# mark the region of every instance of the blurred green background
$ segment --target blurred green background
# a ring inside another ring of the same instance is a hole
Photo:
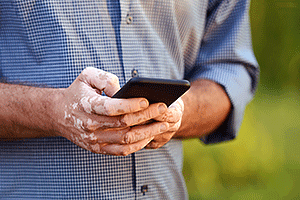
[[[300,199],[300,91],[300,14],[300,0],[252,0],[250,13],[252,30],[253,46],[261,71],[259,88],[253,101],[248,105],[242,126],[236,140],[221,144],[205,146],[195,139],[184,141],[184,148],[185,157],[183,173],[188,187],[190,199],[259,199]]]

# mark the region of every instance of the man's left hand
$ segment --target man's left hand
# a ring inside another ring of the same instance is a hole
[[[171,104],[166,112],[160,116],[156,118],[153,118],[157,121],[164,122],[168,122],[169,124],[169,130],[163,134],[157,135],[154,138],[145,148],[148,149],[156,149],[161,147],[171,140],[171,139],[175,133],[176,133],[179,128],[181,124],[183,114],[184,110],[184,104],[181,98],[179,98],[172,104]]]

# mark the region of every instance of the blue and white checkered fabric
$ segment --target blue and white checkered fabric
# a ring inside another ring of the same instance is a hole
[[[160,78],[187,79],[192,81],[201,78],[213,80],[224,86],[232,102],[233,111],[229,119],[214,133],[203,139],[207,143],[218,142],[234,138],[240,125],[246,104],[251,100],[257,81],[258,68],[251,47],[248,12],[249,0],[149,0],[145,1],[131,0],[116,1],[82,0],[67,1],[49,0],[40,1],[32,0],[0,0],[0,57],[1,75],[9,81],[31,83],[53,87],[68,87],[85,67],[91,66],[105,70],[117,75],[122,85],[131,78],[131,70],[136,69],[140,76]],[[62,137],[52,138],[29,139],[12,142],[0,142],[0,199],[163,199],[182,200],[188,198],[182,174],[182,145],[180,140],[173,140],[160,149],[154,150],[143,150],[125,157],[118,157],[94,154],[80,148]]]

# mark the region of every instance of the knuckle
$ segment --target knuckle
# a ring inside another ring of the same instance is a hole
[[[128,114],[129,115],[125,115],[120,117],[121,119],[120,120],[121,124],[123,127],[127,127],[131,125],[132,123],[132,115]]]
[[[119,78],[114,74],[111,74],[111,77],[110,82],[113,83],[118,83],[119,82]]]
[[[127,151],[122,151],[120,152],[120,156],[127,156],[131,153],[130,152],[126,150]]]
[[[156,142],[153,142],[148,146],[152,149],[157,149],[161,147],[160,143]]]
[[[145,119],[150,119],[156,116],[157,115],[156,110],[157,109],[153,109],[151,110],[147,110],[145,111],[143,116],[141,116]]]
[[[106,71],[107,83],[107,84],[112,86],[113,85],[118,85],[119,83],[119,78],[114,74],[107,72]]]
[[[101,149],[99,145],[97,144],[93,144],[95,145],[91,145],[91,150],[93,153],[100,154],[101,153]]]
[[[113,107],[104,105],[104,107],[103,107],[105,115],[110,116],[114,116],[115,112],[115,111]]]
[[[91,119],[88,119],[86,123],[84,123],[83,127],[85,131],[92,132],[90,131],[95,131],[96,129],[94,122],[93,123]]]
[[[123,144],[129,144],[133,142],[134,140],[134,136],[130,133],[125,133],[125,134],[122,141]]]
[[[125,110],[130,113],[136,112],[137,108],[137,106],[134,102],[136,101],[132,100],[129,100],[127,101],[126,102],[126,103],[124,107],[124,111]]]
[[[105,105],[105,115],[111,117],[118,116],[122,115],[122,110],[119,109],[113,106]]]
[[[89,142],[93,144],[96,144],[98,140],[98,139],[94,133],[90,133],[89,138]]]
[[[105,104],[107,100],[107,98],[102,96],[97,96],[99,95],[95,96],[89,99],[89,102],[91,106],[93,111],[97,113],[101,113],[106,112],[106,108]]]
[[[91,67],[87,67],[80,73],[83,75],[85,75],[90,69],[91,71]]]
[[[155,117],[159,115],[160,115],[160,111],[161,107],[160,109],[161,105],[160,107],[159,104],[154,104],[156,105],[151,105],[150,104],[149,109],[148,108],[146,113],[145,113],[147,117],[151,117],[149,118]],[[163,108],[162,110],[164,110]]]
[[[121,151],[121,155],[124,156],[126,156],[132,153],[132,147],[129,145],[128,145]]]
[[[85,131],[90,133],[95,131],[103,126],[103,124],[98,121],[94,119],[88,118],[83,125],[84,132]]]
[[[80,134],[82,141],[83,141],[87,144],[91,144],[93,145],[97,143],[97,138],[94,133],[88,133],[84,132],[86,133],[81,133],[81,136]]]
[[[87,133],[92,133],[92,132],[97,130],[97,128],[93,126],[86,126],[85,128],[84,126],[84,131],[89,132]]]
[[[87,75],[94,71],[99,70],[93,67],[87,67],[80,73],[83,75]]]

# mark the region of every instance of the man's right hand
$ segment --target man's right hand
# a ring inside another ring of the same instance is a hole
[[[145,98],[121,99],[109,98],[120,89],[118,78],[113,74],[94,68],[89,67],[85,69],[69,87],[65,89],[58,89],[58,93],[52,105],[51,116],[54,130],[56,135],[65,137],[80,147],[95,153],[114,155],[127,155],[135,152],[143,148],[157,135],[168,131],[169,125],[165,122],[154,122],[146,124],[144,123],[164,113],[167,109],[166,105],[162,103],[153,104],[149,106],[148,102]],[[103,91],[107,96],[101,96]]]

